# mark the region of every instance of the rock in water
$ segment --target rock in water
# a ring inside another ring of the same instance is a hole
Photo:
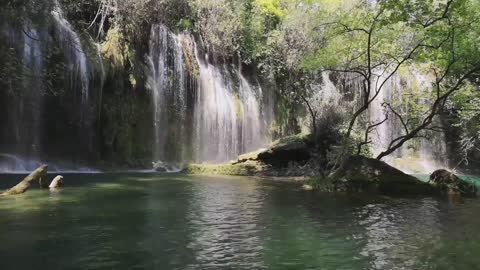
[[[58,188],[63,187],[64,182],[63,181],[63,176],[61,176],[59,175],[54,178],[49,186],[50,189],[54,189]]]
[[[471,183],[465,181],[460,178],[454,174],[444,169],[440,169],[432,173],[430,177],[430,181],[432,185],[444,192],[451,194],[456,194],[469,196],[476,195],[477,189],[475,185]]]
[[[314,187],[312,185],[304,184],[302,187],[303,190],[306,191],[313,191],[314,189]]]
[[[433,192],[433,187],[410,175],[408,175],[397,169],[381,161],[361,156],[352,156],[346,160],[338,171],[329,177],[332,181],[333,187],[329,188],[338,191],[377,191],[384,194],[396,194],[400,195],[417,194],[428,194]]]
[[[165,163],[161,161],[156,161],[158,162],[152,162],[153,168],[154,171],[159,172],[167,172],[167,167]]]

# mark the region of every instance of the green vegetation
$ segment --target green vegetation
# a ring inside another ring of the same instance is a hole
[[[59,0],[65,15],[81,38],[90,65],[95,67],[89,76],[94,78],[98,102],[92,109],[101,117],[106,112],[105,119],[90,119],[111,129],[120,124],[108,122],[118,118],[111,112],[120,112],[133,116],[126,122],[139,122],[132,119],[148,113],[136,106],[148,106],[147,84],[148,64],[145,58],[148,51],[151,25],[161,23],[176,31],[189,31],[204,50],[219,61],[243,66],[247,71],[256,75],[275,94],[275,118],[271,130],[274,138],[300,133],[307,126],[323,156],[327,156],[332,167],[338,167],[342,160],[353,154],[371,155],[372,135],[382,123],[368,116],[374,103],[381,102],[390,121],[401,123],[402,129],[385,149],[376,154],[376,158],[383,159],[403,147],[417,147],[412,140],[431,135],[440,120],[456,135],[448,139],[456,145],[455,160],[469,162],[479,158],[480,124],[478,111],[480,55],[479,40],[480,24],[479,20],[480,4],[474,0],[371,1],[361,0],[334,1],[330,0],[140,0]],[[27,26],[32,26],[45,32],[52,29],[51,11],[55,5],[55,1],[33,2],[14,0],[2,5],[2,27],[27,31]],[[0,84],[5,91],[2,95],[23,95],[13,89],[26,88],[24,81],[31,81],[32,73],[22,67],[22,49],[1,41],[0,54],[5,64],[0,67]],[[67,93],[69,79],[61,74],[67,64],[58,45],[52,42],[46,58],[44,93],[68,102],[75,98]],[[331,80],[344,88],[346,99],[356,99],[356,104],[332,103],[328,109],[311,85],[322,81],[321,72],[329,72]],[[136,152],[136,160],[148,151],[139,146],[125,146],[125,137],[141,140],[147,136],[136,137],[130,126],[121,129],[126,130],[121,148],[122,159],[131,159],[127,155]],[[186,68],[194,79],[199,71],[191,44],[183,44]],[[399,80],[403,89],[397,100],[378,101],[392,80]],[[418,81],[408,84],[412,75],[417,73],[430,78],[433,85],[426,86]],[[99,80],[99,64],[103,60],[106,64],[105,75]],[[48,40],[48,34],[43,35],[32,39]],[[101,61],[95,53],[95,48],[100,48]],[[102,145],[113,145],[109,137]],[[237,114],[241,116],[242,110],[238,105]],[[116,104],[124,101],[130,105]]]

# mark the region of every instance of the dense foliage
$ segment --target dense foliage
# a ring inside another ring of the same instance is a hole
[[[298,115],[303,114],[311,118],[307,123],[315,134],[326,126],[343,136],[349,151],[368,152],[369,135],[380,123],[370,122],[365,115],[388,81],[397,76],[409,77],[408,70],[414,69],[433,76],[432,94],[424,97],[418,90],[419,85],[406,88],[402,104],[384,103],[387,114],[403,123],[404,130],[378,157],[389,155],[410,140],[433,131],[431,127],[438,115],[443,115],[458,135],[454,140],[459,143],[463,156],[479,150],[480,117],[478,113],[480,65],[480,3],[475,0],[381,0],[377,1],[359,0],[334,1],[330,0],[86,0],[82,1],[60,0],[70,20],[77,30],[92,37],[90,41],[100,43],[103,57],[110,61],[111,78],[123,77],[123,84],[133,89],[142,89],[145,78],[145,55],[148,49],[148,38],[152,23],[162,23],[177,31],[191,31],[207,51],[222,61],[243,65],[258,74],[275,89],[277,96],[277,126],[275,130],[279,135],[289,133],[284,131],[286,125],[301,125]],[[324,113],[335,109],[321,108],[312,83],[322,80],[320,73],[326,71],[334,72],[338,82],[347,74],[359,83],[347,90],[351,95],[360,97],[361,102],[329,117]],[[47,18],[39,15],[40,10],[47,15],[54,5],[44,2],[14,0],[2,5],[2,16],[11,22],[15,18]],[[4,48],[0,53],[6,64],[0,68],[1,83],[6,86],[16,84],[23,78],[9,76],[13,74],[22,74],[14,51]],[[54,82],[47,84],[52,93],[57,93]],[[431,101],[419,107],[419,99]],[[20,19],[17,26],[28,21]]]

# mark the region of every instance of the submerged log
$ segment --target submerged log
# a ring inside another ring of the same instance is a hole
[[[63,181],[63,176],[59,175],[54,178],[49,186],[50,189],[55,189],[63,187],[64,182]]]
[[[48,165],[42,165],[42,166],[38,168],[19,183],[18,184],[7,191],[1,194],[0,193],[1,196],[16,195],[21,194],[25,192],[29,189],[33,182],[41,182],[41,178],[46,178],[47,173]]]

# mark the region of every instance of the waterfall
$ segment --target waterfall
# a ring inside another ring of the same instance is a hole
[[[148,60],[151,71],[148,80],[148,85],[151,90],[154,109],[155,159],[166,161],[190,161],[215,163],[228,161],[235,158],[242,153],[255,150],[266,145],[270,139],[269,130],[271,107],[264,102],[267,98],[259,84],[250,82],[238,68],[234,68],[226,64],[212,64],[196,43],[191,35],[186,33],[180,34],[174,34],[166,27],[162,25],[154,25],[151,30],[150,45]]]
[[[413,67],[409,67],[407,74],[396,74],[387,81],[377,97],[372,103],[369,111],[370,115],[370,123],[377,123],[384,120],[388,114],[388,120],[373,131],[371,137],[373,144],[372,150],[375,157],[387,148],[391,141],[405,133],[403,125],[400,120],[386,105],[387,103],[394,108],[396,112],[402,115],[408,115],[412,118],[419,117],[420,120],[427,114],[431,103],[427,97],[430,96],[433,90],[433,77],[419,71]],[[443,132],[425,132],[425,136],[408,142],[394,153],[386,158],[385,161],[393,165],[406,172],[413,173],[430,173],[437,169],[448,167],[445,138]],[[379,85],[385,81],[386,77],[378,77],[379,82],[374,82],[375,85]],[[406,100],[413,100],[414,104],[409,104]],[[436,125],[441,125],[437,119]]]
[[[71,84],[74,88],[79,87],[81,90],[81,103],[84,107],[89,105],[89,87],[90,81],[88,71],[88,64],[86,55],[83,49],[79,35],[74,31],[71,25],[64,16],[63,12],[58,0],[55,0],[55,7],[52,13],[55,23],[57,35],[60,40],[62,49],[64,50],[64,55],[66,59],[71,78]],[[76,86],[79,80],[80,85]]]
[[[262,114],[261,107],[261,101],[263,97],[263,89],[258,84],[256,87],[248,83],[245,77],[239,72],[237,74],[240,79],[240,98],[243,109],[241,116],[241,128],[242,132],[240,153],[249,152],[264,146],[268,143],[267,138],[269,137],[267,127],[267,114]]]
[[[171,33],[165,25],[154,25],[151,30],[150,46],[150,50],[148,58],[151,73],[148,79],[148,85],[152,92],[152,96],[154,108],[154,126],[155,138],[154,160],[173,161],[181,161],[186,159],[188,143],[187,140],[187,108],[188,90],[186,81],[188,77],[183,54],[182,43],[183,36]]]
[[[227,76],[228,70],[224,67],[221,69],[215,67],[208,63],[199,62],[197,57],[200,71],[199,78],[199,86],[198,93],[195,105],[195,145],[197,146],[196,159],[198,161],[218,162],[228,160],[231,153],[239,153],[239,135],[237,120],[237,113],[240,114],[242,109],[239,97],[235,96],[231,88],[230,81],[223,81],[224,76]]]
[[[210,63],[207,55],[202,60],[196,45],[195,55],[199,66],[199,79],[195,109],[195,140],[194,144],[197,146],[196,161],[207,162],[224,162],[235,158],[242,153],[253,151],[266,145],[269,139],[267,112],[268,106],[262,111],[261,106],[263,99],[262,88],[258,85],[251,85],[238,69],[231,70],[224,64],[219,67]]]
[[[320,76],[316,75],[308,86],[308,90],[313,94],[309,99],[310,106],[312,106],[315,111],[322,113],[327,113],[331,110],[334,109],[339,112],[344,113],[348,112],[353,107],[356,100],[349,99],[348,96],[351,95],[351,89],[359,89],[360,85],[354,84],[358,81],[354,75],[355,74],[339,74],[342,76],[337,78],[340,82],[336,84],[329,77],[333,74],[330,72],[322,72]]]
[[[369,108],[366,120],[370,125],[384,121],[388,117],[386,121],[374,129],[370,134],[370,149],[374,157],[387,149],[391,141],[405,133],[403,125],[399,119],[389,109],[385,104],[390,104],[399,114],[413,118],[417,117],[421,119],[428,111],[430,105],[428,97],[433,90],[432,85],[434,78],[417,70],[413,67],[409,67],[408,70],[400,72],[386,81],[386,76],[379,76],[377,81],[372,82],[372,89],[375,89],[385,81],[384,85]],[[345,113],[349,116],[357,107],[363,103],[362,96],[354,93],[359,93],[362,88],[362,83],[356,74],[335,74],[335,80],[332,80],[329,72],[323,72],[320,78],[316,78],[310,86],[313,95],[310,99],[310,103],[315,105],[315,110],[322,115],[327,115],[333,110],[340,113]],[[440,132],[427,132],[426,138],[417,138],[408,142],[392,154],[386,157],[384,161],[408,173],[432,173],[435,169],[448,167],[447,162],[445,135]],[[366,128],[365,124],[360,120],[356,124],[362,126],[359,130]],[[436,125],[441,125],[438,120]]]
[[[79,140],[82,147],[80,153],[86,157],[90,158],[94,153],[94,128],[93,124],[95,119],[94,108],[95,101],[91,96],[91,88],[94,84],[93,75],[95,71],[88,58],[79,35],[73,28],[66,18],[59,2],[55,0],[55,6],[51,13],[53,18],[55,33],[55,38],[58,39],[58,44],[62,50],[66,66],[65,78],[69,81],[65,87],[72,92],[74,109],[74,115],[76,126],[81,132],[81,136],[79,136]],[[98,46],[93,46],[96,50],[97,57],[98,55]],[[93,52],[90,59],[94,59]],[[97,97],[101,97],[101,91]],[[104,68],[101,64],[99,68]]]
[[[23,53],[22,62],[25,74],[28,74],[29,79],[24,80],[23,85],[25,93],[25,100],[20,101],[20,113],[23,114],[22,120],[25,125],[20,125],[21,131],[26,138],[22,142],[34,156],[40,152],[41,137],[42,129],[41,129],[43,121],[41,116],[43,109],[43,71],[44,67],[43,58],[43,54],[40,39],[40,35],[36,29],[27,23],[26,30],[23,36],[24,40],[23,45]],[[26,104],[30,108],[23,108]]]
[[[381,77],[377,78],[378,81],[373,82],[371,98],[376,94],[376,86],[385,83],[383,87],[371,104],[369,109],[370,117],[370,124],[375,124],[384,121],[384,123],[375,128],[370,136],[372,139],[372,148],[373,156],[377,156],[388,147],[392,139],[400,135],[403,127],[397,127],[397,122],[395,116],[390,114],[385,104],[388,103],[394,105],[395,102],[401,102],[402,95],[401,93],[404,88],[401,84],[399,76],[394,76],[387,81],[385,77]],[[399,149],[400,153],[403,149]]]
[[[14,49],[15,55],[21,64],[22,70],[22,81],[17,85],[13,85],[10,93],[6,94],[6,130],[1,138],[2,150],[0,161],[0,171],[15,172],[29,170],[49,157],[52,145],[56,147],[58,143],[49,139],[49,127],[57,128],[59,124],[71,127],[73,123],[81,135],[71,140],[77,140],[78,146],[72,143],[75,153],[91,153],[93,144],[93,110],[90,90],[91,82],[89,71],[89,63],[79,37],[65,17],[59,2],[55,1],[54,10],[47,10],[52,19],[39,22],[27,19],[18,24],[8,21],[3,24],[5,29],[3,33],[9,46]],[[65,71],[58,69],[52,69],[51,54],[56,55],[57,46],[61,49],[59,55],[65,62]],[[57,110],[65,114],[61,121],[70,121],[65,123],[57,123],[53,120],[48,121],[44,119]],[[50,89],[68,92],[60,98],[53,95],[47,95]],[[51,71],[62,76],[58,80],[47,84]],[[75,134],[76,130],[64,132],[68,134]],[[69,102],[65,107],[57,103]],[[57,148],[69,148],[65,145]]]
[[[42,163],[31,159],[23,159],[15,155],[5,154],[0,154],[0,172],[3,173],[15,173],[30,172],[41,166]]]

